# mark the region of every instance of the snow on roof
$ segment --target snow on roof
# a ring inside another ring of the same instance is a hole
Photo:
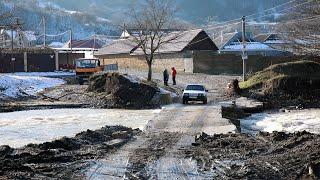
[[[129,54],[132,50],[133,49],[137,46],[133,41],[132,39],[119,39],[114,41],[109,45],[105,46],[100,49],[99,49],[97,53],[95,53],[95,56],[103,55],[118,54]]]
[[[201,29],[196,29],[194,30],[185,31],[179,32],[181,31],[176,31],[169,33],[164,36],[164,41],[170,41],[170,43],[168,43],[162,44],[156,53],[165,53],[180,52],[184,50],[185,48],[190,47],[195,44],[199,44],[205,40],[211,41],[211,43],[209,47],[213,50],[217,50],[217,48],[208,35]],[[139,55],[143,54],[143,53],[142,49],[138,48],[137,49],[137,45],[132,38],[128,38],[130,39],[123,39],[117,40],[110,44],[100,49],[99,50],[95,55],[121,54],[127,54],[131,53],[135,55]],[[199,42],[195,40],[198,36],[200,38]]]
[[[246,50],[248,51],[261,50],[272,50],[274,49],[269,46],[265,44],[258,42],[248,42],[246,46]],[[237,43],[239,44],[236,44],[224,46],[224,50],[231,50],[242,51],[243,49],[243,44],[241,43]]]
[[[64,45],[64,43],[58,42],[51,42],[48,46],[52,48],[62,48]]]

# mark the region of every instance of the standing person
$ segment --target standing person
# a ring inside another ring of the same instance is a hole
[[[167,86],[168,86],[169,77],[169,73],[167,69],[165,69],[163,73],[164,85]]]
[[[173,66],[172,68],[172,75],[173,85],[176,85],[176,78],[177,72],[175,68]]]

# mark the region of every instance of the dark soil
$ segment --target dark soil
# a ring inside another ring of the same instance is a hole
[[[140,133],[140,130],[133,130],[133,129],[120,126],[107,126],[95,131],[88,130],[78,134],[72,138],[65,137],[54,141],[41,144],[31,144],[19,149],[14,149],[7,146],[0,146],[0,179],[48,179],[52,178],[61,179],[72,179],[81,176],[81,170],[89,165],[88,160],[104,157],[109,153],[111,153],[132,139],[136,134]]]
[[[152,164],[163,156],[176,144],[181,137],[182,134],[178,133],[162,132],[163,133],[155,134],[151,134],[146,137],[150,140],[148,140],[139,148],[137,148],[129,159],[129,164],[130,168],[131,169],[126,172],[126,176],[130,179],[148,179],[152,178],[152,176],[146,167],[147,167]]]
[[[103,108],[115,108],[138,109],[155,108],[160,107],[159,101],[156,98],[156,96],[160,91],[156,83],[148,82],[144,82],[139,79],[134,80],[127,75],[116,73],[107,73],[103,74],[99,74],[95,75],[90,78],[89,83],[88,92],[95,92],[99,93],[100,99],[100,106]]]
[[[304,132],[292,134],[288,134],[280,132],[273,133],[260,133],[256,136],[252,136],[245,134],[233,134],[209,136],[204,134],[197,138],[191,149],[185,151],[186,157],[195,159],[198,163],[200,172],[207,172],[214,173],[218,179],[320,179],[320,136]]]

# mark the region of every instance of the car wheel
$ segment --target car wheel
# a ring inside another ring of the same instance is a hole
[[[207,104],[207,100],[205,100],[204,99],[203,104]]]

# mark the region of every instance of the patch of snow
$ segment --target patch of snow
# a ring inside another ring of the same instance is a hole
[[[282,40],[268,40],[263,43],[270,44],[285,44],[286,42]]]
[[[0,74],[0,86],[2,90],[0,92],[0,99],[13,98],[17,98],[27,96],[33,96],[47,88],[49,88],[61,85],[65,83],[64,80],[56,78],[51,78],[36,76],[25,76],[17,74]]]
[[[140,78],[138,76],[130,75],[124,75],[124,77],[125,77],[130,81],[133,83],[140,83]]]
[[[66,44],[59,42],[51,42],[48,46],[52,48],[61,48]]]
[[[70,10],[68,10],[64,9],[63,11],[67,13],[72,15],[75,14],[79,13],[81,12]]]
[[[54,71],[56,72],[18,72],[13,74],[13,75],[20,76],[31,76],[48,77],[52,77],[69,76],[75,76],[76,74],[72,72]]]
[[[272,48],[265,44],[258,42],[248,42],[246,46],[246,50],[272,50]],[[224,49],[229,50],[241,50],[243,49],[243,45],[241,43],[237,43],[237,44],[225,46]]]
[[[320,109],[313,109],[311,110],[294,111],[286,113],[265,113],[253,114],[252,116],[245,119],[241,120],[241,127],[244,132],[252,132],[254,133],[259,131],[270,132],[277,131],[282,132],[289,132],[291,133],[301,131],[307,131],[313,133],[320,134]]]
[[[171,94],[169,95],[173,98],[178,97],[178,95],[177,94],[166,90],[162,88],[158,88],[160,89],[160,93],[163,94]]]
[[[105,18],[99,17],[96,18],[97,22],[112,22],[110,20]]]
[[[49,1],[38,1],[38,7],[43,8],[52,8],[52,7],[57,9],[61,9],[61,7],[54,3]]]
[[[0,117],[0,145],[9,145],[13,147],[20,147],[32,143],[42,143],[66,136],[71,137],[78,133],[88,129],[93,130],[99,129],[107,125],[111,126],[118,125],[122,125],[127,127],[144,129],[148,122],[154,119],[160,111],[158,110],[128,110],[106,109],[53,109],[49,110],[39,110],[25,111],[6,113],[2,113]]]

